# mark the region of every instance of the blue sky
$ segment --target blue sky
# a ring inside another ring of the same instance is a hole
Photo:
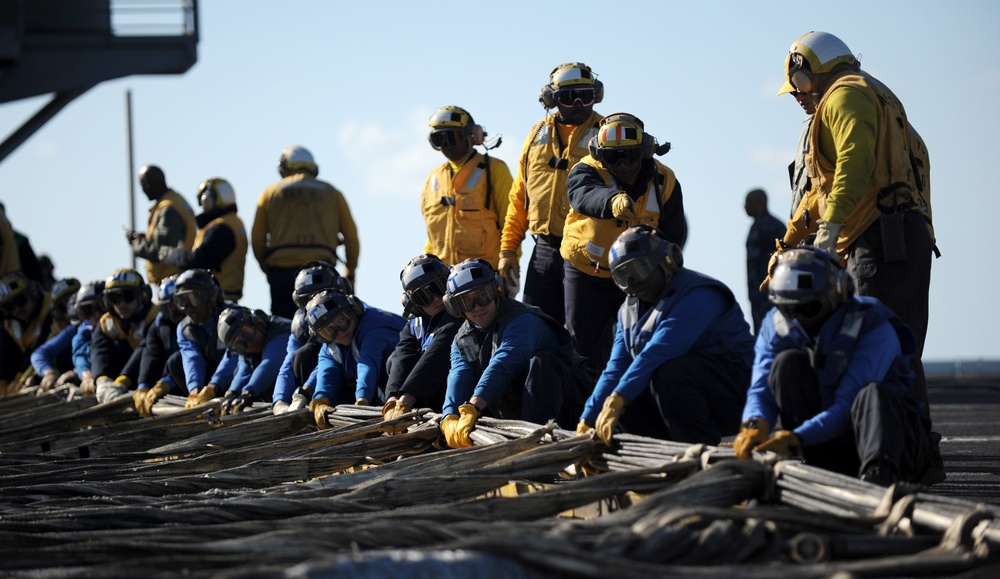
[[[757,186],[769,191],[771,213],[786,219],[790,204],[786,167],[793,155],[804,114],[790,96],[776,97],[787,47],[809,29],[838,34],[861,58],[863,67],[894,89],[930,149],[934,217],[942,258],[934,261],[926,360],[1000,358],[1000,309],[994,299],[1000,278],[993,260],[1000,201],[988,176],[1000,123],[995,97],[1000,86],[1000,4],[987,1],[839,2],[835,5],[776,2],[530,2],[519,0],[497,3],[202,0],[199,62],[183,76],[132,77],[101,84],[65,109],[0,165],[0,196],[15,227],[29,236],[37,253],[51,255],[61,277],[102,278],[131,261],[121,226],[129,224],[125,92],[132,91],[135,165],[158,164],[166,171],[168,183],[194,204],[197,184],[213,175],[227,178],[236,189],[240,215],[250,229],[259,192],[279,178],[274,166],[284,146],[300,144],[312,150],[321,175],[345,193],[359,227],[361,250],[356,293],[374,306],[399,310],[399,269],[423,248],[425,234],[418,196],[427,173],[444,158],[426,142],[427,118],[439,107],[453,104],[467,108],[492,137],[503,134],[503,145],[491,153],[514,167],[528,129],[545,114],[536,97],[553,66],[570,60],[588,63],[606,86],[599,113],[630,112],[643,119],[649,132],[675,148],[661,160],[674,169],[682,186],[690,230],[684,264],[728,283],[747,310],[744,242],[751,222],[742,209],[745,192]],[[244,305],[269,307],[267,284],[253,256],[248,257]],[[7,135],[38,109],[45,98],[0,105],[0,127]],[[144,229],[148,203],[136,185],[137,224]]]

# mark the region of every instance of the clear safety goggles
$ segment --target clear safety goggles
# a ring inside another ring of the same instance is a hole
[[[449,298],[449,303],[453,304],[462,313],[470,312],[478,307],[485,306],[495,301],[496,297],[496,290],[493,284],[485,284],[463,293],[453,296]]]
[[[351,313],[344,310],[320,328],[313,328],[314,335],[324,343],[332,343],[339,334],[349,329],[353,321]]]
[[[195,291],[189,291],[185,292],[179,292],[175,294],[172,300],[175,306],[183,310],[193,307],[198,307],[207,303],[208,298],[203,292]]]
[[[632,259],[620,264],[616,265],[612,271],[612,279],[619,288],[628,293],[632,293],[632,291],[636,286],[648,281],[660,266],[657,260],[651,256],[643,256]]]

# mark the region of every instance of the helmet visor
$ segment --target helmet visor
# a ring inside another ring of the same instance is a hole
[[[594,104],[596,92],[594,88],[565,88],[556,91],[554,95],[557,102],[562,105],[567,107],[575,105],[579,101],[579,105],[586,106]]]
[[[433,147],[440,148],[456,145],[460,143],[464,140],[464,131],[455,129],[435,130],[430,135],[430,141]]]
[[[227,337],[227,348],[233,352],[241,356],[247,354],[251,347],[255,342],[257,338],[257,331],[250,323],[245,323],[232,335]]]
[[[660,265],[653,256],[645,255],[624,262],[620,264],[616,264],[612,271],[612,278],[617,286],[627,293],[632,293],[635,288],[650,279]]]
[[[455,305],[460,312],[464,313],[469,312],[481,306],[485,306],[495,301],[496,297],[496,289],[493,284],[485,284],[449,298],[449,302]]]
[[[98,313],[101,313],[101,308],[99,304],[92,302],[87,303],[80,303],[76,304],[76,316],[82,320],[89,319]]]

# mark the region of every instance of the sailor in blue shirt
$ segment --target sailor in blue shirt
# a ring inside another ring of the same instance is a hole
[[[387,379],[386,362],[399,340],[399,334],[406,322],[403,317],[365,304],[355,296],[348,296],[334,290],[326,290],[313,297],[306,306],[307,320],[312,334],[327,345],[320,350],[317,366],[317,382],[310,406],[319,429],[329,428],[326,416],[331,406],[341,404],[373,405],[383,403]],[[352,381],[356,384],[352,392],[349,385]]]
[[[839,259],[821,249],[805,246],[784,251],[778,258],[768,287],[769,299],[775,306],[765,318],[755,347],[756,357],[741,430],[733,444],[738,458],[750,458],[753,451],[772,451],[784,456],[804,456],[806,463],[887,486],[899,480],[931,483],[943,480],[943,471],[932,481],[925,478],[930,472],[932,446],[929,427],[912,392],[914,377],[909,360],[917,345],[911,332],[891,310],[875,298],[856,296],[853,278],[840,267]],[[782,429],[771,432],[780,419]]]
[[[251,407],[254,402],[271,399],[275,382],[283,360],[290,332],[291,320],[278,316],[268,315],[261,310],[254,310],[241,306],[231,305],[219,315],[218,328],[219,339],[223,342],[228,350],[239,357],[233,379],[223,401],[222,415],[235,414]]]
[[[593,386],[593,378],[573,348],[570,336],[563,326],[541,310],[509,297],[506,279],[495,272],[488,262],[479,258],[471,258],[456,265],[449,276],[444,301],[447,311],[454,316],[465,318],[451,347],[451,363],[440,428],[449,446],[453,448],[471,447],[470,433],[483,411],[499,418],[525,420],[542,424],[552,419],[571,424]]]
[[[684,267],[680,248],[651,226],[638,225],[624,231],[611,246],[609,263],[615,283],[629,295],[619,311],[612,355],[583,411],[577,431],[584,434],[593,424],[599,437],[608,445],[621,416],[625,431],[683,442],[718,444],[723,436],[737,434],[752,363],[753,337],[732,291],[719,281]]]

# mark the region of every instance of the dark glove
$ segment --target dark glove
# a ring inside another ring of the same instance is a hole
[[[741,425],[741,430],[733,442],[733,447],[738,459],[746,460],[751,458],[753,448],[768,439],[769,431],[769,427],[767,421],[762,418],[753,418],[748,420]]]
[[[254,393],[247,391],[243,391],[231,404],[230,414],[235,414],[241,412],[245,409],[251,408],[254,402],[258,400],[258,398]]]
[[[224,417],[233,413],[233,406],[239,397],[239,393],[235,391],[228,391],[224,396],[221,405],[221,410],[220,414]]]
[[[800,440],[796,434],[789,430],[779,430],[772,435],[769,439],[755,447],[754,450],[758,452],[763,452],[770,451],[782,456],[801,456],[801,444]]]

